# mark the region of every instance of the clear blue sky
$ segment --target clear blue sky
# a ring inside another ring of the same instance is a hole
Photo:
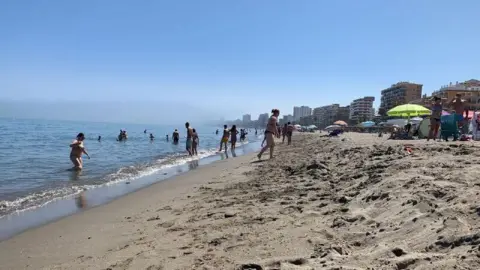
[[[274,107],[280,108],[283,114],[292,112],[293,105],[307,105],[314,107],[332,103],[348,104],[352,99],[366,95],[374,95],[378,100],[381,90],[402,79],[424,84],[424,91],[429,93],[443,84],[480,77],[479,28],[478,15],[480,0],[451,1],[445,0],[318,0],[162,1],[87,0],[83,1],[47,0],[2,0],[0,4],[0,100],[33,100],[37,102],[80,102],[100,104],[119,102],[134,112],[157,114],[159,119],[170,116],[153,105],[141,106],[143,102],[159,105],[186,104],[188,109],[177,108],[181,117],[190,118],[199,110],[212,117],[236,118],[249,111],[255,116]]]

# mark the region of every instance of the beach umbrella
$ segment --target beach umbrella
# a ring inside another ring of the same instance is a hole
[[[329,130],[341,129],[341,126],[337,125],[332,125],[328,126],[324,129],[328,131]]]
[[[365,127],[371,127],[375,125],[375,122],[371,121],[367,121],[360,123],[360,126]]]
[[[406,117],[418,116],[423,115],[430,115],[431,111],[428,109],[420,105],[414,104],[403,104],[405,105],[400,105],[393,108],[387,112],[388,117],[389,116]]]
[[[345,121],[339,120],[333,123],[334,125],[343,126],[348,126],[348,125]]]

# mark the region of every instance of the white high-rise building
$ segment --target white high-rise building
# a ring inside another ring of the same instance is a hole
[[[373,103],[375,99],[375,98],[371,96],[367,96],[365,97],[353,100],[350,105],[350,115],[349,117],[352,124],[359,123],[365,121],[370,121],[372,120],[374,116]]]
[[[299,107],[294,107],[293,112],[293,120],[295,121],[299,121],[301,117],[304,117],[312,115],[312,110],[310,107],[306,106],[303,106]]]

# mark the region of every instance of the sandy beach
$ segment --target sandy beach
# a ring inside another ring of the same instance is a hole
[[[257,162],[254,154],[217,162],[122,197],[112,202],[28,231],[0,243],[0,269],[173,269],[372,269],[480,269],[480,184],[478,168],[480,172],[480,144],[471,142],[392,141],[372,134],[347,133],[338,138],[326,138],[318,134],[301,134],[294,137],[293,146],[278,145],[275,159]]]

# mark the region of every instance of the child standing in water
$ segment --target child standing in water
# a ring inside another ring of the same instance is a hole
[[[191,130],[193,131],[193,135],[192,150],[192,154],[194,155],[198,155],[197,148],[199,144],[199,139],[198,135],[196,131],[196,129]]]

